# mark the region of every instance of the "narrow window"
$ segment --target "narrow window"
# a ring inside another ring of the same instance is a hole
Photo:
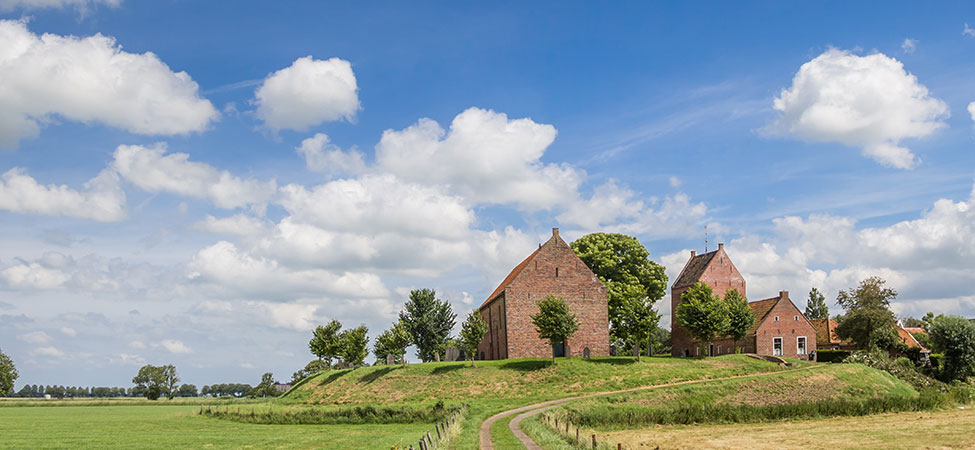
[[[717,350],[717,354],[720,355],[721,353],[722,347],[719,345]]]
[[[779,321],[779,316],[774,316],[774,321],[777,322]]]
[[[797,315],[795,316],[794,317],[794,321],[798,321],[799,316]]]
[[[797,338],[797,354],[800,355],[805,355],[806,353],[806,337],[802,336],[801,336]]]
[[[773,338],[773,355],[776,356],[782,356],[782,338],[780,337],[775,337],[777,338]]]
[[[557,266],[555,269],[555,277],[558,277],[559,275],[559,269]]]

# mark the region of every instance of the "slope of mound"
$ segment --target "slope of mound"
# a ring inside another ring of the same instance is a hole
[[[378,366],[347,370],[325,371],[305,380],[286,395],[287,401],[315,404],[371,404],[375,405],[437,402],[465,402],[481,400],[503,400],[507,403],[564,397],[581,393],[610,391],[686,380],[709,379],[747,374],[790,370],[777,365],[737,354],[704,359],[688,359],[664,357],[645,358],[639,363],[632,358],[560,359],[554,367],[549,359],[523,359],[477,362],[473,369],[468,362],[452,362],[413,364],[404,366]]]
[[[909,385],[885,372],[857,364],[834,364],[806,370],[791,371],[760,377],[715,381],[711,383],[669,387],[629,394],[594,398],[572,403],[562,411],[573,423],[603,429],[614,429],[645,426],[651,424],[718,422],[749,422],[808,416],[853,415],[891,410],[909,409],[919,394]]]

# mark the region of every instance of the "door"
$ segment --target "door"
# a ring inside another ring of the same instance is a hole
[[[715,356],[715,348],[714,344],[710,344],[709,347],[709,356]]]
[[[557,343],[553,348],[553,355],[556,357],[564,357],[565,355],[565,347],[564,343]]]

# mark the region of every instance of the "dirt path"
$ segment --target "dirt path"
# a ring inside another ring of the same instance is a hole
[[[480,428],[480,450],[494,450],[490,432],[491,426],[500,419],[513,415],[518,414],[509,424],[509,428],[528,450],[542,450],[537,444],[521,430],[520,425],[524,419],[572,401],[589,398],[631,392],[649,390],[682,385],[706,383],[711,382],[735,379],[759,377],[790,372],[809,370],[825,367],[825,365],[818,365],[786,371],[778,371],[718,378],[683,381],[650,386],[645,386],[620,390],[594,393],[564,398],[533,404],[502,412],[492,416],[483,422]]]

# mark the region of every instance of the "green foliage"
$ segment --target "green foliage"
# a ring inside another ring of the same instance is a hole
[[[608,301],[611,335],[614,340],[645,343],[659,321],[659,317],[653,307],[654,303],[665,295],[668,281],[664,267],[650,260],[648,251],[636,238],[622,234],[592,233],[573,242],[569,245],[608,289]]]
[[[656,327],[651,337],[653,353],[655,355],[665,355],[671,353],[672,347],[671,332],[668,330],[661,327]]]
[[[902,325],[906,328],[922,328],[925,326],[925,322],[921,319],[909,316],[901,319]]]
[[[150,365],[144,365],[139,371],[132,381],[139,388],[143,389],[147,398],[154,401],[164,394],[170,399],[175,397],[177,390],[177,385],[180,380],[173,365],[156,366]]]
[[[309,348],[312,354],[325,362],[328,367],[331,367],[332,359],[339,357],[341,346],[339,335],[342,325],[338,320],[333,320],[324,326],[318,326],[313,332],[313,336],[309,343]]]
[[[261,382],[247,393],[248,397],[254,398],[257,397],[277,397],[281,393],[274,387],[275,383],[272,373],[268,372],[263,374],[262,377]]]
[[[464,350],[471,362],[472,368],[474,365],[474,357],[479,346],[488,330],[488,326],[483,319],[479,311],[475,310],[469,313],[465,321],[463,322],[459,338],[459,342],[460,348]]]
[[[311,361],[303,368],[294,373],[291,380],[291,384],[293,385],[299,382],[309,376],[328,369],[326,363],[317,359]]]
[[[894,328],[896,324],[896,319],[893,313],[889,308],[890,302],[897,294],[894,289],[884,287],[885,281],[878,277],[871,277],[862,281],[857,288],[846,291],[841,290],[837,298],[837,303],[844,308],[846,315],[836,328],[837,336],[841,339],[850,339],[859,347],[865,349],[876,348],[891,349],[898,340]]]
[[[753,311],[749,306],[746,298],[735,289],[731,289],[725,293],[724,301],[728,316],[728,328],[722,333],[729,336],[734,340],[735,352],[738,352],[738,341],[744,337],[754,324],[756,319]]]
[[[677,306],[676,317],[680,326],[688,331],[691,336],[704,343],[711,343],[718,335],[728,331],[729,317],[726,303],[713,292],[712,288],[704,283],[698,282],[681,295],[681,303]]]
[[[575,334],[579,327],[579,323],[574,314],[570,312],[563,299],[550,295],[537,302],[539,309],[538,313],[531,316],[532,322],[535,326],[540,338],[548,340],[553,347],[559,343],[564,343]],[[555,361],[554,350],[553,352],[553,365]]]
[[[14,383],[19,375],[12,360],[0,350],[0,396],[6,396],[12,394],[14,390]]]
[[[192,384],[184,384],[179,387],[178,392],[178,397],[194,397],[198,396],[198,391],[196,386]]]
[[[825,319],[829,317],[829,312],[828,307],[825,301],[825,297],[817,288],[813,287],[809,293],[807,304],[805,311],[805,316],[809,319]]]
[[[975,374],[975,324],[960,316],[947,316],[939,315],[931,321],[928,329],[934,349],[944,355],[940,371],[936,373],[942,381],[948,382],[962,379]]]
[[[367,347],[368,343],[368,329],[364,324],[358,327],[342,331],[339,335],[339,340],[340,344],[339,351],[339,355],[344,363],[356,366],[362,366],[368,353]]]
[[[892,359],[887,352],[878,348],[868,351],[860,351],[854,352],[842,362],[844,363],[861,364],[880,370],[887,372],[915,388],[919,390],[931,387],[937,387],[942,385],[938,381],[924,375],[919,372],[914,364],[907,358]]]
[[[824,349],[822,350],[816,350],[816,361],[826,363],[839,363],[843,361],[853,353],[848,350],[836,350]]]
[[[205,408],[202,413],[204,416],[253,424],[272,424],[276,425],[289,424],[315,425],[338,424],[396,424],[419,423],[427,424],[441,422],[455,412],[460,410],[460,405],[447,407],[442,402],[429,406],[401,406],[391,407],[359,406],[348,408],[308,407],[290,408],[275,412],[273,407],[257,407],[233,410],[229,408]]]
[[[399,316],[400,321],[404,323],[412,338],[412,342],[417,348],[417,356],[424,362],[433,361],[435,353],[443,356],[446,346],[446,342],[455,324],[456,314],[454,314],[448,302],[437,299],[435,290],[427,289],[411,290],[409,298]]]
[[[386,330],[376,338],[373,351],[377,363],[385,363],[387,355],[393,355],[396,361],[405,363],[405,350],[411,343],[411,336],[405,324],[401,321],[397,321],[390,329]]]

